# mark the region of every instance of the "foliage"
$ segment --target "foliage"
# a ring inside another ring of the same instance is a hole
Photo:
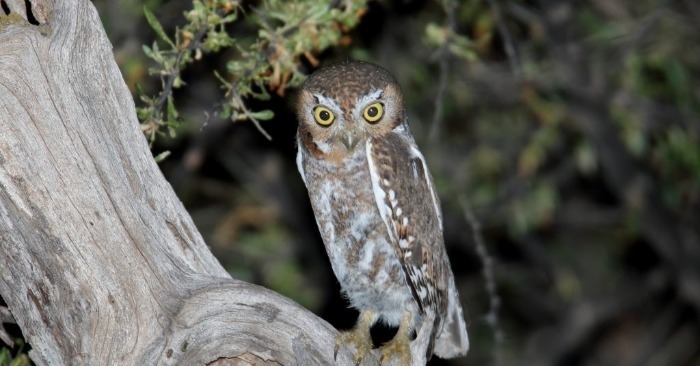
[[[17,347],[17,349],[14,353],[10,348],[4,347],[0,347],[0,366],[28,366],[32,364],[30,359],[24,350],[24,342],[22,338],[17,338],[14,340]]]
[[[270,137],[261,127],[259,122],[273,119],[274,113],[268,109],[253,111],[246,107],[246,99],[269,100],[268,90],[283,95],[287,88],[299,85],[305,76],[298,70],[303,57],[312,64],[318,63],[314,55],[330,46],[341,44],[344,33],[356,25],[365,10],[366,0],[345,1],[341,6],[332,6],[325,2],[266,0],[258,7],[246,9],[238,0],[215,0],[209,1],[193,0],[192,9],[185,13],[186,25],[176,29],[173,37],[169,36],[151,11],[144,7],[145,17],[164,45],[154,42],[151,47],[143,46],[143,51],[159,66],[148,71],[153,75],[158,75],[163,85],[158,97],[140,96],[145,105],[137,110],[142,122],[142,129],[152,143],[157,135],[165,128],[170,136],[174,136],[181,119],[174,100],[173,91],[183,85],[182,72],[191,63],[201,60],[203,55],[231,50],[234,55],[227,63],[225,76],[215,71],[225,93],[224,100],[220,104],[219,116],[235,121],[251,120],[265,136]],[[252,29],[245,27],[245,21],[254,23]]]

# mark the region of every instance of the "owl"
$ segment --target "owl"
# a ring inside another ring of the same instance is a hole
[[[341,332],[335,343],[335,357],[340,348],[354,347],[354,359],[358,364],[373,348],[369,329],[378,321],[399,329],[394,338],[379,348],[381,363],[397,358],[401,365],[410,365],[412,359],[410,345],[412,335],[420,330],[426,331],[429,336],[425,353],[427,358],[434,354],[442,358],[451,358],[466,354],[469,344],[460,301],[444,245],[440,203],[424,158],[419,150],[409,129],[402,91],[392,75],[382,68],[366,62],[348,61],[322,68],[311,75],[300,88],[296,108],[299,123],[297,165],[308,192],[317,224],[335,275],[345,296],[360,315],[352,331]]]

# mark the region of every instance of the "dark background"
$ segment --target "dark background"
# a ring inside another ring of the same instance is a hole
[[[393,72],[406,94],[410,125],[435,179],[444,213],[446,243],[467,319],[472,348],[465,358],[447,361],[433,359],[429,365],[700,365],[700,83],[700,3],[694,0],[456,1],[448,17],[440,1],[372,1],[357,27],[347,32],[346,43],[315,54],[322,65],[350,58],[374,62]],[[175,138],[157,137],[153,155],[169,150],[172,154],[159,165],[190,212],[213,252],[235,278],[257,283],[290,297],[340,329],[352,327],[358,312],[347,308],[329,265],[295,161],[294,136],[297,124],[291,110],[293,89],[266,102],[248,100],[253,109],[273,109],[276,118],[262,123],[273,139],[269,142],[249,122],[232,122],[206,117],[224,97],[212,70],[225,74],[225,65],[234,53],[210,54],[187,68],[181,77],[188,84],[174,92],[183,122]],[[159,92],[160,81],[146,71],[154,65],[141,52],[141,44],[151,45],[156,35],[144,20],[142,2],[134,0],[109,1],[95,0],[120,68],[138,103],[137,84],[152,96]],[[146,4],[170,32],[183,24],[190,2],[148,0]],[[446,47],[433,43],[428,25],[451,27],[456,36]],[[243,20],[229,27],[239,38],[254,37],[257,29]],[[378,329],[375,344],[392,337],[391,330]],[[479,253],[475,234],[481,233],[488,256]],[[484,263],[492,263],[492,279],[484,278]],[[250,15],[261,2],[243,2]],[[298,63],[305,74],[314,70],[308,62]],[[486,289],[496,286],[496,298]],[[435,115],[436,104],[444,113]]]

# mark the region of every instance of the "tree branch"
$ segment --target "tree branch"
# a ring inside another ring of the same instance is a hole
[[[32,348],[30,355],[38,365],[82,364],[202,364],[228,358],[257,358],[285,365],[333,365],[333,340],[337,331],[322,320],[289,299],[268,290],[230,278],[210,252],[186,210],[160,172],[139,129],[134,104],[119,71],[98,16],[91,2],[74,0],[56,1],[33,1],[33,8],[52,9],[41,26],[14,21],[0,31],[0,222],[0,292]],[[348,352],[340,352],[336,365],[352,364]],[[368,357],[367,364],[377,361]]]

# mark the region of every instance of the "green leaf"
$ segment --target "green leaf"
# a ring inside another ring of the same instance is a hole
[[[173,88],[175,89],[179,88],[184,84],[185,84],[183,80],[181,79],[180,75],[177,75],[174,80],[173,83]]]
[[[179,118],[179,114],[174,104],[173,98],[169,96],[167,99],[167,112],[168,120],[176,120]]]
[[[151,49],[151,48],[146,45],[142,45],[142,49],[146,56],[154,60],[156,60],[156,56],[152,50]]]
[[[248,116],[251,118],[262,121],[269,120],[273,118],[274,118],[274,112],[270,110],[263,110],[261,111],[248,113]]]
[[[232,111],[232,109],[230,105],[224,105],[218,114],[220,118],[225,119],[226,119],[230,118]]]
[[[215,70],[213,72],[215,77],[220,81],[225,89],[229,89],[232,87],[230,82],[227,81],[220,73]]]
[[[691,80],[684,65],[675,59],[664,66],[663,69],[669,84],[678,104],[682,107],[687,108],[691,105],[692,101],[690,96],[693,94],[690,85],[689,80]]]
[[[144,14],[148,23],[154,30],[158,36],[166,42],[174,49],[177,47],[175,45],[167,35],[164,30],[162,26],[153,13],[146,7],[144,7]]]
[[[157,164],[165,160],[171,153],[169,150],[167,151],[165,151],[159,154],[154,158]]]

